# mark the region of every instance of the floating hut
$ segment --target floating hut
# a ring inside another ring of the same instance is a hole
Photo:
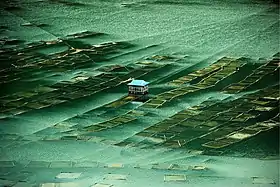
[[[148,94],[148,84],[150,83],[143,80],[132,80],[131,82],[127,84],[128,86],[128,93],[130,96],[134,96],[144,98],[146,98]]]

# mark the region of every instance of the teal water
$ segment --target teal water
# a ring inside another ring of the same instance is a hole
[[[230,106],[232,111],[239,104],[248,102],[241,97],[275,85],[274,90],[259,94],[260,98],[279,90],[279,79],[276,71],[248,89],[236,94],[230,94],[220,91],[232,83],[237,83],[253,72],[279,51],[279,6],[268,1],[237,0],[219,1],[174,1],[158,0],[146,1],[142,0],[128,1],[117,0],[109,1],[64,1],[59,0],[49,1],[26,0],[1,2],[0,14],[1,64],[0,100],[1,104],[0,126],[1,142],[0,158],[1,176],[0,186],[8,181],[15,183],[28,172],[27,185],[34,183],[38,185],[47,182],[62,182],[54,178],[60,171],[83,172],[82,178],[73,181],[79,186],[88,186],[103,181],[103,176],[109,172],[126,174],[130,177],[123,183],[116,181],[104,181],[117,186],[183,186],[187,184],[193,186],[257,186],[252,183],[252,177],[258,176],[273,179],[276,184],[270,184],[266,181],[262,186],[277,186],[279,162],[279,126],[226,148],[207,152],[202,155],[201,144],[205,143],[205,139],[201,139],[192,145],[194,150],[188,150],[186,145],[178,149],[172,149],[154,143],[160,139],[140,137],[137,134],[185,109],[202,104],[209,105],[222,102],[211,109],[215,114]],[[159,94],[177,88],[168,83],[173,80],[208,66],[225,56],[236,58],[246,57],[244,66],[237,73],[224,79],[211,89],[202,90],[176,98],[159,108],[144,108],[140,102],[129,102],[116,108],[107,106],[128,95],[125,84],[115,85],[135,75],[150,82],[150,98],[155,98]],[[165,169],[155,170],[151,168],[154,163],[167,164],[206,165],[209,171],[172,171]],[[62,163],[58,164],[59,168],[46,167],[42,168],[33,168],[29,161],[42,161],[51,164],[61,161],[80,163],[95,162],[100,165],[87,168],[72,167],[65,169]],[[139,115],[135,120],[117,125],[98,132],[87,132],[86,127],[100,128],[107,121],[114,124],[114,118],[125,115],[132,110],[137,112],[131,116]],[[244,122],[244,126],[252,125],[257,121],[272,119],[277,126],[277,106],[272,102],[274,110],[268,113],[254,112],[262,117]],[[186,174],[188,179],[186,183],[163,182],[164,174]],[[64,39],[69,35],[91,30],[100,34],[75,39]],[[125,167],[120,169],[109,169],[103,166],[111,163],[123,163]],[[186,120],[188,124],[197,123],[207,115]],[[38,103],[43,106],[53,102],[61,103],[35,110]],[[154,55],[165,55],[171,57],[164,60],[155,60]],[[58,41],[62,43],[51,44],[35,43],[44,41]],[[42,86],[55,87],[56,91],[43,90]],[[41,46],[27,49],[26,45],[33,43]],[[109,70],[116,65],[123,66],[121,70]],[[7,168],[6,161],[15,163],[12,168]],[[142,65],[142,61],[153,62],[153,65]],[[118,146],[122,142],[129,143],[126,147]],[[12,50],[22,48],[20,53]],[[152,146],[152,149],[143,148],[147,145]],[[249,108],[256,105],[248,103]],[[139,164],[141,169],[133,168]],[[109,76],[100,76],[106,72]],[[225,124],[222,120],[218,125]],[[191,130],[186,135],[192,135]],[[86,48],[83,52],[77,51]],[[16,113],[23,110],[21,114]]]

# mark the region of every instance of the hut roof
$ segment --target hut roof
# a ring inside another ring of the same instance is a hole
[[[149,84],[150,83],[143,80],[134,80],[127,85],[132,86],[145,86]]]

